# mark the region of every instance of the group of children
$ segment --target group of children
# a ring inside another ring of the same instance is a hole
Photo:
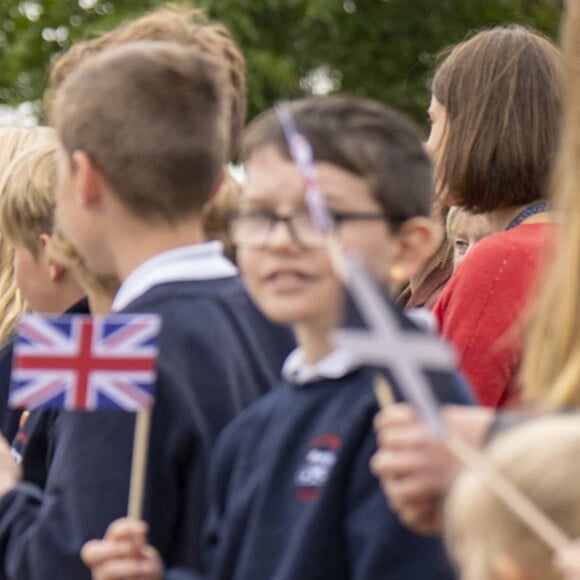
[[[498,508],[493,495],[470,473],[463,474],[451,492],[445,517],[448,542],[419,533],[438,530],[439,506],[426,492],[415,459],[443,455],[407,407],[396,405],[380,414],[373,387],[376,373],[331,341],[332,332],[343,324],[347,295],[323,233],[311,214],[304,194],[309,181],[295,162],[278,112],[269,109],[248,124],[240,145],[246,176],[240,196],[226,166],[237,148],[246,111],[244,61],[227,31],[191,9],[163,7],[98,38],[75,45],[53,67],[45,101],[51,126],[0,167],[0,242],[15,253],[11,277],[32,310],[43,313],[156,313],[162,319],[142,521],[126,517],[135,416],[117,412],[35,411],[21,415],[6,408],[12,327],[6,332],[0,360],[0,422],[9,446],[0,440],[0,578],[23,580],[92,578],[96,580],[161,579],[304,580],[377,578],[450,580],[458,575],[447,558],[450,551],[466,579],[556,579],[552,555],[516,518]],[[332,220],[332,236],[343,251],[355,253],[386,292],[401,276],[416,279],[441,242],[440,227],[431,217],[435,192],[466,209],[486,212],[490,220],[453,208],[447,218],[448,234],[455,244],[455,267],[470,249],[435,311],[459,316],[474,298],[465,291],[478,267],[491,279],[473,315],[483,316],[520,273],[519,257],[535,270],[538,244],[521,240],[539,229],[525,221],[547,209],[528,210],[541,202],[557,129],[544,130],[540,124],[556,118],[559,102],[557,48],[537,34],[517,26],[483,32],[458,47],[439,68],[433,83],[433,131],[425,149],[418,130],[404,116],[373,100],[341,95],[307,98],[283,104],[286,116],[312,149],[317,182]],[[570,469],[580,441],[576,416],[533,421],[507,433],[490,448],[487,457],[575,538],[580,532],[573,508],[574,492],[558,494],[562,471]],[[426,372],[427,381],[440,403],[455,405],[444,415],[481,419],[469,388],[458,372]],[[467,102],[465,91],[492,87],[499,67],[504,110],[486,115],[495,105],[487,91]],[[238,268],[223,255],[222,237],[235,243]],[[550,88],[530,118],[520,106]],[[474,241],[508,226],[507,232],[471,251]],[[475,174],[474,158],[486,159],[492,172]],[[396,325],[417,332],[413,322],[397,311]],[[403,387],[388,373],[395,399]],[[470,335],[462,353],[467,360],[475,338]],[[474,135],[469,158],[461,139]],[[473,524],[485,513],[485,532]],[[228,208],[228,235],[224,237],[224,209]],[[510,134],[511,115],[521,132]],[[488,126],[484,144],[474,138]],[[499,158],[492,140],[502,141]],[[470,59],[483,67],[464,67]]]

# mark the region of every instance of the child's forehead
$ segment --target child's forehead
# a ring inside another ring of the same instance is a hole
[[[470,214],[466,212],[461,212],[458,217],[457,225],[456,229],[462,233],[466,232],[471,233],[479,233],[487,231],[489,228],[488,222],[485,216],[481,214]]]
[[[246,177],[243,189],[245,194],[257,197],[275,192],[278,197],[303,196],[305,191],[306,181],[297,165],[274,147],[264,147],[253,154],[246,162]],[[363,178],[335,164],[325,161],[315,161],[314,166],[317,183],[321,190],[329,200],[335,197],[353,197],[359,200],[373,197],[371,190]]]
[[[259,197],[277,190],[281,196],[287,190],[304,189],[304,180],[297,167],[293,162],[286,158],[273,147],[265,147],[253,153],[245,164],[245,178],[243,184],[243,195],[251,195],[255,197]]]

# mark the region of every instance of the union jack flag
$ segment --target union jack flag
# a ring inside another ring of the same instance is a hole
[[[159,316],[149,314],[97,316],[68,315],[53,317],[30,314],[23,316],[18,326],[14,349],[9,406],[22,409],[53,408],[76,410],[115,409],[133,412],[154,405],[153,386],[156,374],[157,340],[161,323]]]

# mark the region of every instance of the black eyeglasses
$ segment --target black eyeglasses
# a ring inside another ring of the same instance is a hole
[[[272,212],[266,211],[232,212],[228,215],[228,222],[230,235],[234,243],[240,247],[253,248],[263,247],[266,243],[271,231],[278,222],[284,222],[288,227],[294,241],[302,247],[307,248],[321,247],[325,242],[325,235],[317,227],[312,220],[309,211],[305,209],[288,216],[281,216]],[[347,221],[387,220],[382,212],[367,213],[361,212],[330,212],[335,226]]]

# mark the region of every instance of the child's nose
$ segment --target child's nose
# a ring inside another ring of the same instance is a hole
[[[280,220],[273,224],[268,237],[268,243],[271,247],[275,247],[277,248],[290,246],[294,247],[299,245],[298,244],[291,226],[290,222],[286,220]]]

